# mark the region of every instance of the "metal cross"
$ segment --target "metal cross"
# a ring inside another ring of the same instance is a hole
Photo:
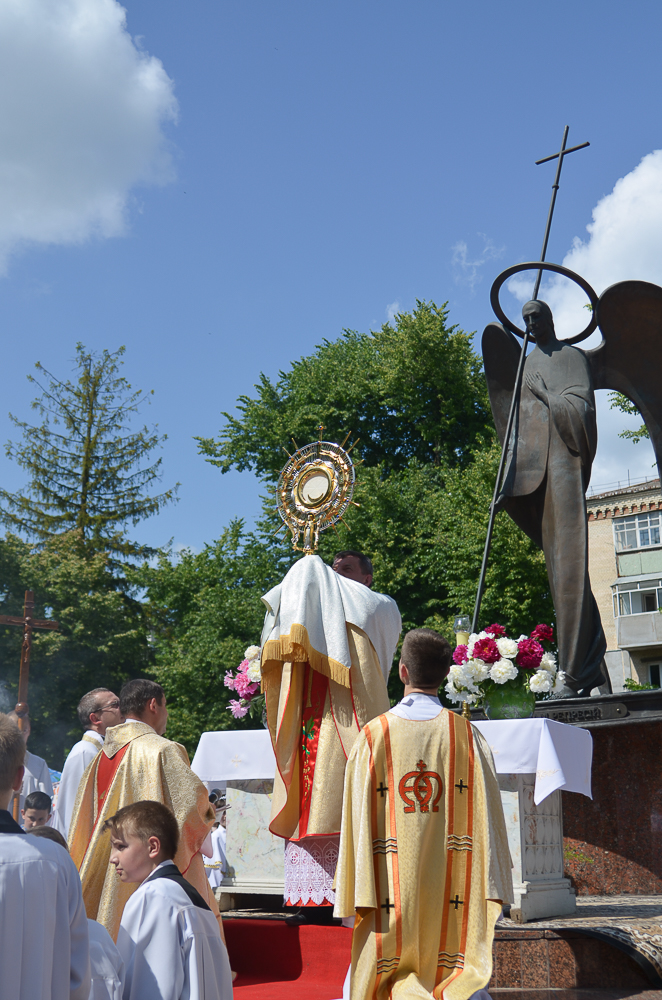
[[[385,909],[387,913],[387,917],[390,913],[391,908],[395,909],[395,904],[390,903],[390,899],[387,895],[385,904],[382,904],[381,908]]]
[[[19,626],[24,630],[21,652],[18,694],[18,702],[15,707],[15,711],[18,718],[18,729],[23,732],[26,728],[29,715],[29,707],[27,702],[32,633],[33,629],[59,630],[59,623],[51,620],[36,620],[32,617],[34,610],[34,593],[28,589],[25,593],[23,617],[4,615],[0,615],[0,624]],[[14,819],[18,821],[18,808],[19,798],[17,793],[14,798],[13,811]]]
[[[456,892],[456,895],[454,899],[449,900],[450,905],[453,905],[456,911],[458,910],[459,905],[463,905],[464,903],[465,902],[459,899],[459,896]]]
[[[463,790],[468,789],[469,786],[464,784],[462,779],[461,777],[459,784],[455,784],[454,788],[455,787],[459,789],[460,794],[462,794]]]
[[[382,798],[383,798],[385,793],[388,792],[388,787],[383,785],[383,782],[381,782],[379,787],[375,790],[380,793]]]
[[[491,505],[486,539],[471,629],[472,633],[476,633],[484,589],[488,558],[491,546],[497,500],[500,492],[506,458],[508,451],[515,414],[519,401],[524,365],[529,339],[529,330],[525,328],[520,357],[512,397],[502,452]],[[566,155],[590,145],[588,141],[568,149],[566,148],[569,126],[565,126],[562,143],[559,152],[535,161],[538,165],[558,158],[557,170],[552,188],[552,195],[545,230],[540,259],[540,264],[545,261],[546,254],[562,167]],[[531,299],[536,301],[544,271],[540,268],[537,275]]]

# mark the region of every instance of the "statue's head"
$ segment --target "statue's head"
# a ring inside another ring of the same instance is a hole
[[[531,300],[525,304],[522,310],[522,315],[528,332],[537,343],[543,343],[556,339],[552,311],[545,301]]]

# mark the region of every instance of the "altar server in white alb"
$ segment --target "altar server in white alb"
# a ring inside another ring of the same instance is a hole
[[[96,688],[84,695],[77,708],[78,719],[84,732],[80,741],[73,746],[66,759],[62,773],[52,821],[52,825],[68,840],[69,827],[81,778],[87,767],[94,759],[103,746],[106,729],[118,725],[124,721],[120,711],[119,697],[107,688]]]
[[[91,986],[88,927],[78,872],[67,852],[55,842],[24,832],[13,819],[7,808],[14,792],[20,788],[24,775],[23,761],[25,750],[23,737],[13,720],[0,713],[0,974],[3,998],[14,1000],[88,1000]]]
[[[143,801],[125,807],[105,822],[104,828],[110,832],[111,846],[110,862],[123,882],[141,883],[124,907],[117,942],[117,946],[125,964],[124,1000],[232,1000],[232,975],[226,949],[221,937],[217,919],[199,893],[181,874],[172,860],[177,852],[179,829],[173,813],[161,802]]]
[[[25,727],[22,731],[22,737],[26,746],[24,763],[25,773],[18,795],[19,799],[19,816],[25,805],[25,798],[34,791],[44,792],[52,801],[53,795],[53,787],[48,766],[44,759],[30,752],[27,748],[27,743],[30,736],[31,728],[30,719],[25,718]],[[18,715],[13,711],[7,714],[14,723],[18,725]],[[8,808],[12,809],[11,803]]]

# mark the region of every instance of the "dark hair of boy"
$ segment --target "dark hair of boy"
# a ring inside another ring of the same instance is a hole
[[[51,812],[52,804],[51,798],[44,792],[39,790],[35,790],[26,796],[23,807],[24,811],[31,810],[29,809]]]
[[[6,791],[11,788],[18,769],[24,762],[26,748],[24,739],[16,723],[5,714],[0,713],[0,791]]]
[[[147,800],[131,804],[121,809],[106,821],[103,828],[116,837],[121,837],[125,835],[133,836],[145,843],[152,837],[157,837],[160,843],[163,859],[172,860],[176,854],[179,841],[179,828],[174,814],[161,802]]]
[[[136,679],[127,682],[120,691],[120,710],[123,716],[141,716],[152,699],[156,699],[158,705],[162,704],[165,696],[164,690],[158,683],[145,679]]]
[[[82,729],[88,731],[91,727],[90,714],[99,712],[103,703],[99,696],[102,694],[111,693],[109,688],[102,687],[93,690],[85,694],[77,706],[77,711],[78,719]]]
[[[430,628],[420,628],[409,631],[404,638],[400,659],[407,668],[411,687],[438,688],[448,673],[452,658],[451,648],[448,642],[441,634]]]
[[[28,833],[28,836],[35,836],[44,838],[55,842],[68,851],[68,846],[66,840],[60,832],[54,828],[49,826],[40,826],[32,828]]]
[[[354,550],[342,550],[334,554],[332,565],[348,556],[356,557],[359,561],[361,572],[367,575],[369,574],[373,575],[374,572],[372,563],[369,557],[358,551]]]

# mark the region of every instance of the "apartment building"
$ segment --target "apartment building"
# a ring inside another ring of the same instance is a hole
[[[606,659],[613,690],[617,692],[624,689],[624,682],[628,677],[639,682],[659,686],[662,663],[662,555],[661,525],[662,511],[662,492],[659,478],[642,483],[596,494],[587,498],[589,550],[589,573],[592,587],[600,612],[607,641]]]

